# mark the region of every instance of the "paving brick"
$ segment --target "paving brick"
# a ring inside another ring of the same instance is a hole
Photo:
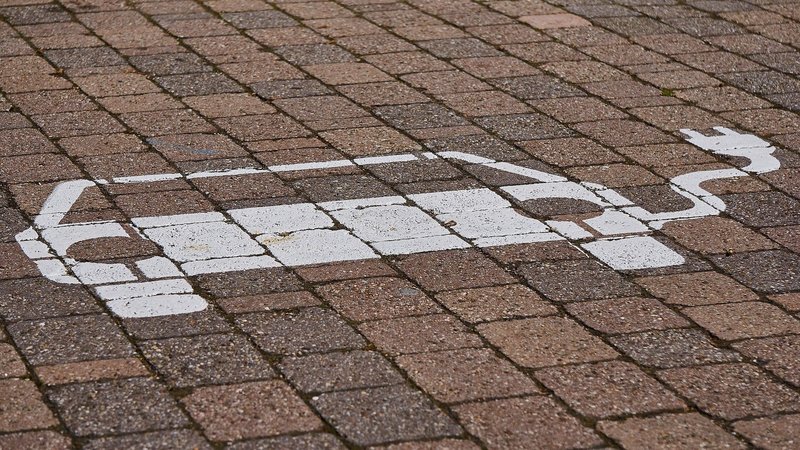
[[[739,441],[733,436],[710,420],[697,413],[686,413],[684,414],[666,414],[645,418],[630,418],[619,422],[605,421],[599,422],[598,429],[613,439],[624,448],[635,448],[652,445],[666,449],[695,448],[719,446],[724,448],[741,449],[748,448],[745,444]]]
[[[320,133],[320,136],[340,151],[352,156],[362,156],[413,151],[421,149],[420,145],[392,129],[387,127],[371,127],[365,128],[335,130]]]
[[[504,284],[515,281],[512,277],[488,258],[474,250],[452,250],[447,251],[406,256],[398,262],[398,267],[410,277],[424,288],[433,291],[441,291]]]
[[[794,414],[770,418],[763,418],[736,422],[734,425],[734,430],[757,446],[763,448],[788,449],[797,445],[796,427],[800,424],[800,415]]]
[[[319,283],[333,281],[365,278],[369,277],[388,276],[396,275],[396,271],[382,261],[372,260],[360,261],[344,262],[315,266],[310,266],[300,267],[295,270],[298,275],[305,280],[312,283]]]
[[[797,254],[779,250],[753,252],[727,256],[721,256],[714,258],[715,263],[742,283],[760,292],[773,293],[797,290],[800,286],[800,278],[788,274],[797,274],[800,263],[800,258]],[[757,267],[757,272],[751,269]]]
[[[189,335],[227,332],[231,331],[231,327],[221,315],[215,311],[209,309],[204,311],[182,315],[127,319],[123,321],[125,329],[128,334],[138,339],[157,339]]]
[[[424,353],[398,357],[396,362],[420,387],[438,400],[446,403],[538,393],[542,392],[533,381],[506,361],[495,356],[490,349],[461,349],[434,353]]]
[[[502,286],[468,289],[441,293],[435,297],[461,319],[472,323],[505,319],[555,314],[557,309],[542,299],[533,291],[521,285],[514,284]]]
[[[70,314],[77,314],[97,312],[101,311],[95,300],[87,291],[80,287],[57,284],[43,278],[35,278],[0,282],[0,314],[6,321],[14,321],[62,316]]]
[[[562,448],[589,447],[602,444],[602,440],[589,428],[582,425],[563,408],[550,398],[543,396],[524,397],[466,404],[454,407],[455,412],[468,431],[476,436],[488,447],[502,449],[530,449],[543,447]]]
[[[146,136],[152,136],[193,133],[214,132],[215,130],[212,126],[192,111],[188,109],[178,109],[178,110],[130,113],[121,115],[121,119],[130,127],[139,134]],[[113,131],[115,130],[103,130],[103,132]]]
[[[544,317],[491,323],[479,325],[478,332],[519,365],[527,367],[542,367],[579,362],[589,362],[615,358],[617,354],[614,350],[572,320],[559,317]]]
[[[49,385],[55,385],[79,382],[96,381],[107,379],[114,379],[146,376],[150,375],[144,364],[138,359],[132,357],[130,358],[84,361],[46,366],[39,366],[35,369],[37,375],[42,382]]]
[[[0,436],[0,445],[3,448],[45,448],[53,450],[67,450],[73,447],[69,438],[53,431],[33,431],[31,432],[11,433]]]
[[[550,299],[559,302],[567,302],[617,297],[628,297],[636,295],[640,292],[636,287],[614,271],[603,266],[592,260],[567,260],[563,261],[549,261],[542,264],[528,264],[520,266],[519,271],[529,284]],[[580,279],[579,283],[573,282]]]
[[[241,335],[203,335],[194,337],[177,338],[155,341],[147,341],[139,344],[145,356],[158,372],[164,375],[169,384],[180,387],[214,384],[241,382],[273,377],[275,373],[252,345]]]
[[[16,377],[25,377],[27,370],[22,360],[13,346],[9,344],[0,344],[0,371],[0,379]]]
[[[414,51],[382,55],[372,55],[365,57],[365,60],[387,73],[395,75],[419,72],[440,71],[450,69],[450,65],[426,53]]]
[[[299,435],[260,439],[245,441],[230,444],[226,448],[233,450],[300,450],[310,448],[325,450],[342,450],[347,448],[334,435],[325,433],[305,433]]]
[[[190,448],[200,450],[209,450],[212,448],[199,433],[193,430],[166,430],[122,436],[107,437],[103,438],[89,440],[84,446],[87,450],[110,450],[120,448],[132,448],[139,447],[159,449],[164,448]]]
[[[244,331],[252,336],[259,347],[265,352],[290,355],[321,352],[342,349],[357,349],[364,346],[364,340],[337,315],[329,310],[318,308],[307,308],[294,312],[256,313],[238,316],[236,322]]]
[[[732,220],[718,217],[711,217],[695,220],[669,223],[664,226],[663,232],[688,249],[705,254],[727,254],[771,249],[776,248],[775,244],[762,235],[751,230]]]
[[[185,98],[183,101],[204,116],[213,118],[265,114],[273,113],[275,110],[272,106],[251,95],[245,94],[214,94],[202,96]]]
[[[358,329],[375,345],[386,353],[395,354],[403,354],[434,351],[481,346],[480,339],[452,316],[445,314],[432,315],[380,320],[361,324]]]
[[[284,358],[280,365],[280,369],[290,381],[302,391],[307,392],[325,392],[392,385],[403,383],[403,378],[386,359],[376,352],[358,351],[352,351],[343,353],[338,352],[300,357]]]
[[[714,272],[699,272],[692,273],[640,278],[635,281],[655,296],[663,299],[666,303],[689,306],[695,306],[733,302],[740,302],[757,300],[756,294],[730,278]]]
[[[386,387],[321,394],[311,401],[314,407],[347,439],[358,445],[371,445],[401,440],[432,438],[457,435],[461,433],[460,427],[420,393],[404,386]]]
[[[743,303],[736,303],[685,308],[683,312],[694,321],[717,337],[724,340],[734,340],[800,332],[800,322],[773,305],[761,302],[745,302]]]
[[[800,396],[792,390],[772,380],[764,373],[755,367],[745,364],[724,364],[694,368],[670,369],[659,373],[658,377],[695,404],[704,412],[727,420],[734,420],[746,417],[796,411],[800,408]]]
[[[4,399],[3,406],[0,410],[0,432],[11,432],[29,429],[46,428],[57,424],[58,422],[53,414],[42,400],[41,395],[34,384],[30,380],[13,379],[0,380],[0,392]]]
[[[632,364],[618,361],[545,369],[535,373],[536,378],[579,413],[584,416],[606,418],[614,416],[626,416],[632,414],[641,414],[667,410],[679,410],[685,407],[684,402],[678,398],[655,380]]]
[[[798,336],[789,336],[760,339],[747,340],[733,345],[736,349],[744,355],[788,382],[796,386],[800,384],[800,378],[797,374],[798,354],[797,348]]]
[[[647,298],[632,297],[626,298],[573,303],[565,305],[567,311],[589,327],[606,334],[626,333],[684,327],[690,323],[655,299]]]
[[[53,388],[48,392],[48,397],[56,406],[70,431],[79,436],[98,435],[145,431],[168,427],[179,427],[189,423],[176,403],[160,385],[149,379],[141,378],[123,380],[65,385]]]
[[[317,289],[320,295],[338,311],[352,320],[361,321],[383,319],[440,312],[441,308],[426,295],[409,282],[396,278],[367,278],[369,279],[346,281],[329,284]]]
[[[321,428],[322,423],[284,381],[275,380],[232,385],[205,387],[199,388],[183,399],[185,407],[195,420],[200,423],[206,436],[213,441],[227,441],[297,432],[312,431]]]
[[[15,323],[9,326],[8,330],[29,362],[34,365],[43,365],[106,358],[129,357],[134,353],[127,340],[109,317],[104,315],[86,315]]]

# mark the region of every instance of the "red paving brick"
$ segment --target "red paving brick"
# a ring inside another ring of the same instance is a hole
[[[795,448],[800,395],[797,371],[800,307],[799,65],[796,2],[790,0],[665,2],[590,1],[354,1],[186,0],[167,2],[0,1],[0,253],[0,448],[364,448]]]

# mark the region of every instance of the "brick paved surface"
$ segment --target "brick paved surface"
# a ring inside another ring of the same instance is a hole
[[[799,448],[800,418],[800,9],[798,0],[275,0],[0,0],[0,449],[135,448],[237,449],[342,448],[443,449],[508,448]]]

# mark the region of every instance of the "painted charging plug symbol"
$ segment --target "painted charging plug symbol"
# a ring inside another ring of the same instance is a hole
[[[15,239],[44,276],[55,282],[90,285],[112,312],[124,318],[172,315],[201,311],[207,307],[207,301],[194,292],[186,277],[262,268],[309,265],[453,249],[563,240],[567,239],[618,271],[683,265],[684,258],[649,234],[668,222],[717,215],[727,207],[721,199],[699,186],[706,181],[772,171],[781,167],[770,144],[755,136],[716,126],[717,136],[707,136],[692,130],[682,130],[689,142],[709,152],[749,159],[747,167],[693,172],[671,178],[670,187],[694,205],[683,211],[650,213],[613,190],[600,184],[571,181],[563,177],[509,163],[460,152],[408,154],[187,174],[161,174],[100,180],[74,180],[60,183],[46,200],[33,226],[18,234]],[[131,237],[124,225],[114,221],[61,223],[86,188],[115,183],[144,183],[184,178],[231,177],[250,174],[283,172],[432,160],[441,158],[479,165],[529,178],[532,183],[506,186],[493,190],[484,188],[322,202],[233,209],[227,211],[132,218],[128,228],[161,247],[163,255],[134,262],[138,275],[127,264],[78,261],[67,255],[69,247],[80,242],[113,237]],[[587,201],[602,209],[602,213],[589,219],[572,221],[538,220],[522,213],[514,204],[555,198]]]

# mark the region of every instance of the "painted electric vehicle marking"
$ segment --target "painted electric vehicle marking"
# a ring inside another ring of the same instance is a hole
[[[561,176],[461,152],[408,154],[185,174],[162,174],[115,178],[111,180],[75,180],[59,183],[45,202],[33,226],[15,236],[27,256],[33,260],[45,277],[56,282],[90,285],[114,313],[122,317],[147,317],[203,311],[208,303],[193,291],[187,276],[263,268],[317,264],[441,250],[560,240],[570,240],[616,270],[652,268],[684,264],[684,257],[647,234],[668,222],[716,215],[725,210],[724,201],[701,187],[701,182],[777,170],[781,163],[771,155],[775,147],[755,136],[717,127],[718,136],[706,136],[691,130],[682,130],[690,143],[713,153],[747,158],[751,162],[744,168],[690,172],[670,179],[671,188],[694,205],[683,211],[652,213],[636,205],[612,189],[599,184],[571,181]],[[385,164],[440,158],[460,160],[531,178],[532,183],[499,187],[504,196],[486,188],[321,202],[234,209],[228,211],[132,218],[129,225],[141,236],[159,245],[165,254],[134,262],[140,276],[124,264],[77,261],[67,255],[68,248],[77,242],[110,237],[131,237],[121,223],[110,221],[60,223],[84,190],[97,185],[154,182],[184,178],[188,179]],[[521,202],[562,197],[590,202],[602,208],[602,214],[582,221],[537,220],[522,214],[509,200]]]

